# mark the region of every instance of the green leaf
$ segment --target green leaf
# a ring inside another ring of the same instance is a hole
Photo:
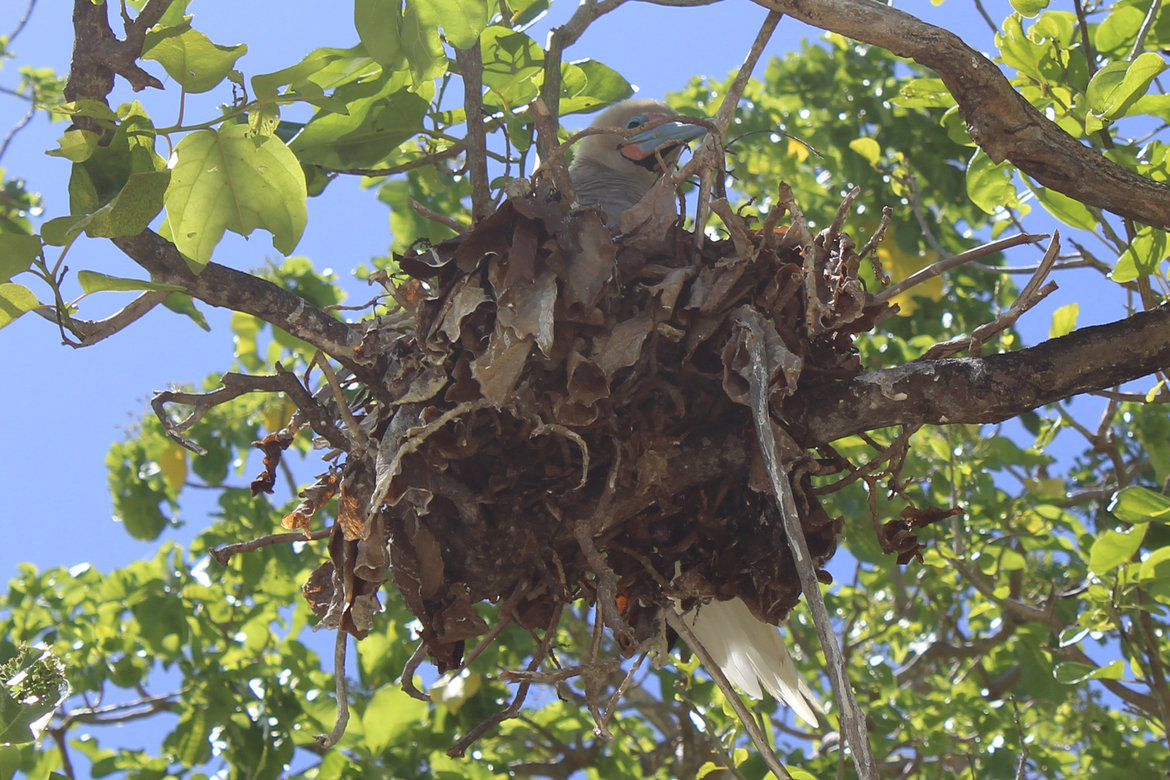
[[[1141,564],[1139,571],[1139,579],[1149,593],[1163,603],[1170,603],[1170,547],[1162,547],[1152,552]]]
[[[365,746],[375,755],[381,753],[412,726],[424,720],[428,711],[427,704],[404,693],[400,687],[390,684],[379,689],[368,702],[361,719],[365,734]]]
[[[174,150],[176,162],[165,198],[169,224],[175,244],[181,252],[201,267],[209,262],[214,248],[226,229],[247,236],[258,227],[272,232],[273,247],[287,255],[296,247],[307,221],[305,180],[298,160],[285,144],[273,137],[253,137],[245,125],[230,125],[217,130],[197,131],[183,138]]]
[[[1098,71],[1090,81],[1086,91],[1086,97],[1090,114],[1089,119],[1096,121],[1086,123],[1086,132],[1095,132],[1119,117],[1124,115],[1130,106],[1146,93],[1151,82],[1167,67],[1160,54],[1145,51],[1131,62],[1121,61],[1109,63]]]
[[[1098,25],[1091,27],[1094,47],[1100,53],[1107,56],[1126,52],[1132,45],[1145,15],[1145,10],[1134,6],[1117,4],[1109,8],[1108,16]]]
[[[1050,327],[1049,338],[1058,338],[1072,332],[1075,328],[1079,310],[1078,304],[1074,302],[1058,308],[1053,314],[1052,323]]]
[[[171,177],[169,170],[132,173],[123,188],[115,198],[92,214],[84,227],[87,234],[92,237],[113,237],[137,235],[146,229],[152,219],[160,213]]]
[[[91,157],[97,146],[99,137],[97,133],[88,130],[74,129],[66,131],[60,140],[58,148],[45,152],[49,155],[63,157],[75,163],[83,162]]]
[[[1124,675],[1124,663],[1120,660],[1116,660],[1102,667],[1095,667],[1091,665],[1077,662],[1061,662],[1055,666],[1053,672],[1055,679],[1062,683],[1069,684],[1075,684],[1092,679],[1122,679]]]
[[[595,60],[588,59],[572,63],[562,63],[562,90],[559,113],[563,116],[581,111],[591,111],[602,105],[606,105],[627,98],[633,94],[633,88],[625,78],[608,66]]]
[[[955,105],[955,100],[945,86],[944,82],[939,78],[916,78],[900,84],[898,96],[892,101],[895,105],[906,108],[949,108]]]
[[[171,27],[156,27],[147,32],[143,46],[142,58],[159,62],[171,78],[178,82],[187,93],[200,93],[212,89],[228,77],[239,58],[247,52],[247,45],[224,46],[212,43],[206,35],[191,29],[189,19],[179,25]]]
[[[313,51],[297,64],[273,73],[255,76],[251,81],[254,94],[260,99],[270,101],[277,97],[281,86],[287,86],[284,96],[298,97],[318,107],[342,114],[349,113],[345,102],[324,94],[324,90],[369,79],[383,70],[366,52],[361,45],[348,49],[320,48]]]
[[[1139,524],[1126,531],[1107,530],[1093,542],[1090,549],[1089,568],[1094,574],[1101,575],[1130,560],[1139,548],[1145,536],[1147,528],[1146,524]]]
[[[457,49],[468,50],[478,39],[480,34],[486,27],[495,9],[484,0],[417,0],[419,20],[422,24],[442,29],[447,42]]]
[[[1138,524],[1152,521],[1163,523],[1170,522],[1170,499],[1150,489],[1139,486],[1131,486],[1121,490],[1114,496],[1107,509],[1123,522]]]
[[[970,161],[967,172],[967,192],[972,201],[986,213],[993,214],[1001,208],[1015,208],[1020,205],[1014,180],[1015,167],[1006,162],[995,165],[982,149],[977,149]]]
[[[1011,0],[1012,7],[1020,14],[1025,17],[1032,18],[1049,6],[1049,0]]]
[[[429,106],[428,100],[410,88],[402,74],[384,73],[377,78],[340,87],[333,95],[348,108],[345,114],[320,110],[290,143],[290,148],[302,162],[335,169],[345,169],[370,167],[383,160],[399,146],[418,132]]]
[[[206,318],[195,305],[191,296],[183,294],[173,294],[164,298],[163,305],[167,308],[176,313],[186,316],[204,331],[210,332],[211,328]]]
[[[31,728],[34,723],[53,709],[55,702],[39,702],[35,704],[24,704],[14,699],[5,688],[0,688],[0,744],[20,744],[34,741],[36,737]]]
[[[25,286],[10,282],[0,283],[0,329],[14,321],[24,313],[35,308],[38,304],[36,296]]]
[[[86,270],[82,270],[77,273],[78,282],[86,293],[91,293],[103,291],[135,291],[144,290],[167,291],[179,291],[186,289],[180,286],[126,278],[115,277],[100,273]]]
[[[863,157],[872,165],[876,165],[880,158],[881,154],[881,148],[877,141],[869,137],[862,137],[851,140],[848,147]]]
[[[13,276],[28,269],[32,263],[41,253],[41,240],[39,236],[10,233],[0,233],[0,282],[6,282]]]
[[[442,75],[447,70],[447,60],[437,28],[422,21],[418,2],[408,2],[403,6],[402,0],[354,0],[354,25],[367,52],[373,59],[389,70],[407,69],[416,88]]]
[[[481,35],[484,83],[489,92],[485,99],[485,104],[512,109],[528,103],[538,95],[543,73],[544,59],[543,49],[524,33],[516,32],[501,26],[490,26]]]
[[[1121,285],[1151,273],[1167,255],[1167,233],[1160,229],[1143,225],[1138,227],[1137,233],[1127,249],[1122,253],[1109,276],[1113,280]]]
[[[1092,230],[1097,227],[1099,220],[1084,204],[1055,190],[1037,185],[1025,177],[1025,183],[1049,213],[1066,224],[1078,229]]]

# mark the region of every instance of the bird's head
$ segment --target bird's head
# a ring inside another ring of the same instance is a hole
[[[633,177],[644,177],[652,181],[662,174],[660,161],[672,163],[680,151],[682,145],[705,134],[705,128],[677,122],[666,122],[627,138],[615,133],[610,133],[588,136],[579,143],[575,152],[575,160],[587,160]],[[678,113],[666,104],[650,99],[632,99],[615,105],[600,114],[592,124],[592,128],[611,128],[634,130],[660,120],[677,117]]]

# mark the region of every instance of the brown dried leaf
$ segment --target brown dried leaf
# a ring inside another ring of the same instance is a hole
[[[524,368],[533,343],[532,337],[517,338],[510,329],[503,328],[498,323],[487,348],[471,365],[471,374],[479,384],[483,397],[497,408],[502,408],[508,401]]]
[[[617,249],[609,230],[595,213],[589,212],[572,223],[571,237],[576,240],[566,251],[564,267],[556,269],[565,281],[563,293],[567,306],[588,309],[594,306],[604,285],[614,274]]]
[[[447,295],[435,323],[428,336],[427,345],[434,351],[445,354],[446,346],[436,337],[440,333],[445,335],[447,344],[458,344],[461,338],[464,320],[490,301],[477,278],[466,276],[457,281],[452,292]]]
[[[310,530],[312,517],[336,494],[340,481],[339,476],[334,472],[330,471],[317,476],[315,483],[304,490],[299,494],[303,499],[293,510],[282,518],[281,526],[289,530],[302,530],[306,532]]]
[[[497,326],[511,329],[518,340],[530,335],[546,358],[552,354],[554,334],[554,312],[557,294],[556,276],[549,270],[545,269],[533,280],[512,285],[501,293],[497,305]]]
[[[634,365],[641,355],[643,344],[655,325],[649,312],[643,311],[634,317],[619,323],[613,328],[604,342],[596,351],[595,359],[599,369],[607,379],[611,378],[617,370]]]

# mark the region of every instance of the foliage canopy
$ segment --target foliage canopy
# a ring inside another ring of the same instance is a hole
[[[865,33],[840,27],[765,66],[751,81],[697,76],[667,100],[686,113],[715,117],[728,94],[740,95],[727,141],[728,188],[762,218],[784,206],[783,180],[812,226],[829,226],[850,189],[861,189],[848,223],[860,242],[885,226],[876,256],[893,281],[1015,229],[1039,233],[1058,223],[1074,251],[1057,257],[1055,274],[1091,274],[1085,308],[1116,300],[1118,327],[1077,331],[1125,371],[1077,364],[1067,340],[1047,344],[1052,362],[1014,379],[1054,394],[1016,395],[1008,384],[964,385],[911,397],[901,418],[870,425],[859,401],[856,428],[829,438],[838,460],[864,466],[823,497],[829,516],[846,518],[847,537],[824,594],[882,776],[1155,777],[1170,763],[1170,529],[1170,419],[1165,412],[1165,265],[1170,102],[1160,83],[1170,18],[1157,2],[1064,7],[1014,1],[996,27],[996,60],[1010,76],[1010,91],[966,89],[962,61],[928,70],[896,42],[901,17],[883,16]],[[231,307],[235,373],[362,376],[361,346],[350,338],[340,281],[294,253],[305,224],[307,197],[329,198],[337,177],[360,176],[389,210],[394,245],[359,272],[393,291],[352,317],[401,323],[414,292],[395,259],[412,247],[437,245],[487,216],[510,182],[533,174],[542,137],[537,99],[559,116],[588,113],[633,93],[623,76],[596,60],[564,61],[562,53],[599,14],[623,9],[590,0],[542,46],[529,29],[546,2],[354,0],[358,46],[317,49],[273,74],[238,71],[246,46],[210,41],[183,0],[133,2],[120,38],[110,30],[111,8],[76,0],[74,67],[67,75],[24,66],[12,96],[63,121],[54,154],[73,167],[67,193],[41,192],[12,169],[0,191],[0,325],[41,313],[72,344],[135,338],[125,327],[159,303],[204,328],[203,305]],[[315,531],[345,510],[292,497],[281,505],[237,485],[253,444],[288,426],[296,394],[274,383],[275,391],[216,398],[179,437],[169,415],[146,415],[130,438],[112,445],[106,462],[115,513],[135,539],[160,540],[195,487],[217,489],[216,511],[187,549],[164,540],[153,557],[105,574],[89,566],[19,571],[4,596],[0,650],[0,775],[125,777],[764,777],[767,768],[725,696],[690,657],[641,668],[608,722],[612,741],[596,736],[590,684],[612,693],[623,673],[571,678],[533,694],[518,714],[481,734],[466,758],[448,756],[450,746],[501,711],[517,688],[498,673],[530,665],[534,635],[509,623],[465,671],[432,685],[427,703],[403,689],[436,682],[429,672],[412,677],[417,620],[393,593],[363,640],[346,692],[352,715],[338,745],[325,751],[316,738],[335,728],[336,679],[300,588],[320,563],[322,541],[275,544],[213,560],[209,550],[271,534],[282,519],[299,516]],[[1017,351],[1018,251],[969,261],[896,297],[902,312],[856,340],[862,366],[876,372],[961,353]],[[794,778],[852,773],[813,620],[799,609],[784,630],[806,676],[829,704],[825,730],[811,734],[767,706],[755,713]],[[883,547],[882,525],[913,511],[962,509],[922,531],[921,559],[899,564]],[[549,641],[562,668],[588,663],[593,605],[579,599]],[[224,233],[267,233],[283,260],[244,274],[215,253]],[[985,132],[987,115],[1015,98],[1036,109],[1034,147]],[[84,264],[87,245],[108,238],[148,277],[131,280]],[[144,751],[120,747],[108,724],[145,717],[158,720],[159,743]],[[1098,167],[1101,195],[1087,195],[1061,155],[1061,131]],[[319,467],[308,430],[287,441],[299,490]],[[89,297],[131,291],[138,299],[108,320],[86,320]],[[1058,309],[1048,332],[1053,340],[1077,330],[1077,303]],[[160,88],[175,122],[127,89]],[[208,92],[224,105],[190,117],[185,101]],[[0,57],[21,62],[18,39],[1,40]],[[858,0],[825,0],[824,8],[848,14]],[[799,2],[761,3],[803,19]],[[478,615],[495,625],[499,605],[479,603]],[[217,375],[203,382],[207,394],[233,381]],[[304,393],[337,391],[315,378]],[[195,393],[173,398],[198,409]]]

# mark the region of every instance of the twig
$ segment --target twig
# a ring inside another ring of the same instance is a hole
[[[9,49],[13,42],[21,33],[29,22],[37,0],[29,0],[25,10],[14,29],[6,38],[6,43]]]
[[[415,672],[427,655],[425,642],[420,642],[404,666],[401,681],[401,689],[408,695],[423,702],[430,702],[432,698],[429,693],[420,691],[414,684],[413,677]]]
[[[565,24],[551,29],[547,39],[545,57],[545,75],[540,98],[547,109],[554,122],[559,118],[559,103],[561,87],[561,66],[563,50],[574,43],[594,20],[622,5],[627,0],[581,0],[575,12]]]
[[[877,767],[867,735],[864,715],[854,697],[843,656],[832,627],[832,622],[822,596],[785,467],[778,459],[777,446],[768,404],[770,370],[765,353],[762,329],[767,326],[761,315],[748,307],[742,307],[735,318],[743,332],[743,340],[750,358],[750,374],[751,402],[758,442],[766,463],[769,477],[801,584],[827,661],[829,678],[840,708],[842,730],[851,749],[853,762],[858,776],[864,780],[877,780]]]
[[[464,102],[468,143],[467,164],[472,191],[472,211],[473,223],[478,223],[491,213],[492,202],[488,176],[486,152],[486,133],[483,121],[483,109],[482,54],[478,38],[468,50],[455,49],[455,53],[464,86]]]
[[[718,131],[718,137],[703,142],[703,149],[711,148],[713,152],[717,144],[721,143],[734,116],[740,99],[759,59],[783,14],[775,10],[770,10],[760,28],[745,59],[727,92],[714,119],[714,123]],[[702,243],[706,222],[709,216],[711,195],[716,168],[723,169],[723,149],[720,147],[718,157],[714,158],[718,165],[705,165],[700,172],[700,192],[697,203],[694,233],[696,244]]]
[[[688,625],[676,606],[672,605],[670,608],[663,610],[667,622],[684,640],[700,659],[705,670],[709,673],[732,707],[767,766],[778,778],[792,780],[791,776],[780,761],[754,718],[719,666]]]
[[[315,739],[317,746],[322,749],[328,749],[336,745],[345,732],[349,718],[349,711],[346,675],[346,656],[348,640],[348,634],[345,630],[336,629],[334,663],[335,688],[337,700],[337,714],[335,723],[331,732],[326,735],[318,735]]]
[[[1145,47],[1145,42],[1150,30],[1160,11],[1162,0],[1153,0],[1139,29],[1137,35],[1129,53],[1127,59],[1133,61]]]
[[[215,406],[253,392],[285,392],[309,421],[315,432],[324,437],[334,447],[345,449],[347,444],[346,437],[324,414],[318,404],[293,374],[277,363],[275,375],[247,375],[231,372],[224,374],[221,379],[223,387],[208,393],[194,393],[179,391],[159,391],[151,401],[151,407],[161,422],[167,436],[185,448],[199,455],[207,453],[204,449],[181,434],[200,420]],[[164,407],[170,402],[194,407],[191,413],[181,421],[175,422]]]
[[[520,711],[532,682],[524,681],[519,684],[516,695],[508,706],[489,717],[472,729],[446,752],[448,756],[455,757],[462,757],[468,748],[482,736],[503,721],[516,716]],[[544,637],[528,666],[528,671],[535,671],[547,656],[556,634],[556,628],[559,623],[563,609],[563,603],[558,603],[555,607]]]
[[[1023,243],[1036,243],[1047,237],[1047,234],[1019,234],[987,243],[934,263],[910,275],[910,276],[873,296],[874,303],[884,303],[911,288],[941,274],[949,269]]]
[[[332,393],[339,415],[356,446],[362,448],[367,448],[369,444],[369,437],[354,418],[343,390],[337,376],[325,355],[318,350],[312,362],[320,368]],[[346,447],[346,451],[352,451],[352,447]]]
[[[77,342],[67,342],[71,347],[80,348],[91,346],[115,334],[141,318],[170,295],[172,291],[157,291],[151,290],[143,293],[128,305],[109,317],[96,321],[84,321],[70,318],[61,324],[80,340]],[[51,315],[43,315],[50,319],[57,319],[56,312]]]
[[[462,233],[467,230],[467,226],[456,219],[440,213],[431,209],[413,198],[409,198],[408,203],[412,209],[425,218],[443,225],[457,233]]]
[[[322,528],[307,534],[303,532],[278,533],[256,538],[251,540],[224,545],[209,550],[210,556],[222,566],[226,566],[231,557],[237,554],[249,552],[271,545],[289,543],[320,540],[329,536],[332,528]]]

